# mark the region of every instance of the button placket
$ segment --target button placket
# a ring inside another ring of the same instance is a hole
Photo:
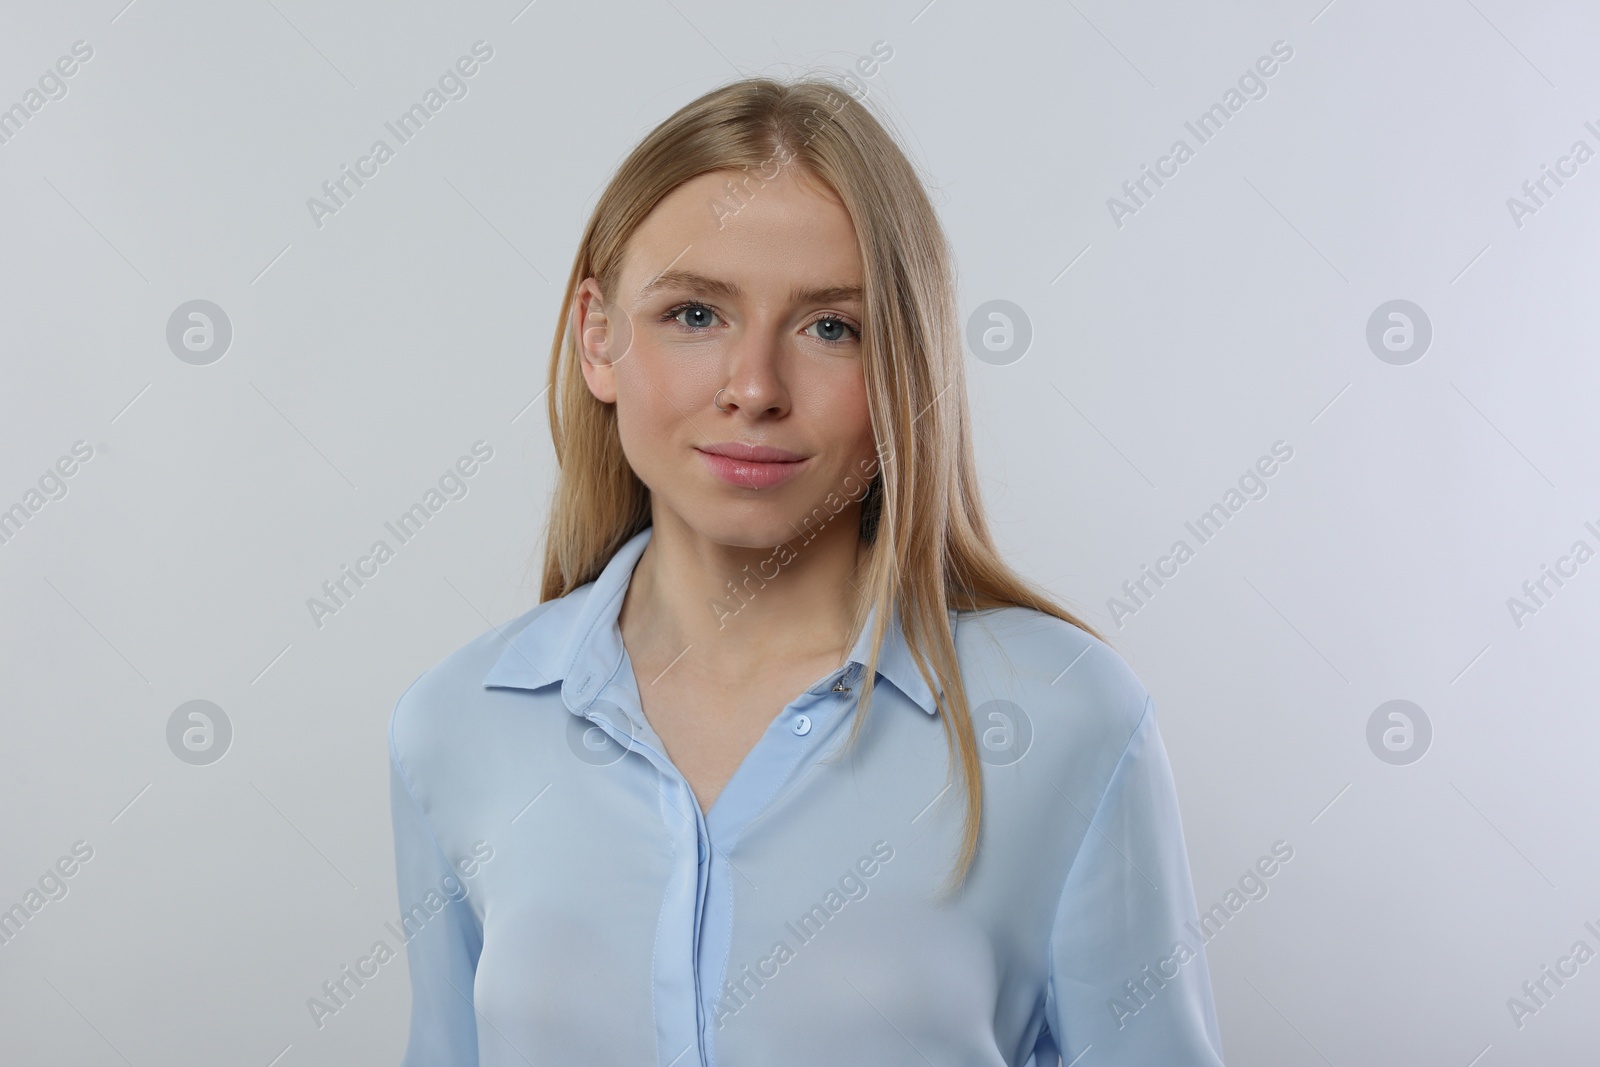
[[[592,701],[584,716],[619,744],[643,756],[657,777],[663,816],[678,845],[678,854],[686,859],[688,835],[693,834],[696,840],[697,865],[690,870],[695,884],[692,911],[687,923],[688,989],[694,1005],[692,1031],[695,1036],[695,1048],[692,1059],[686,1054],[676,1062],[681,1067],[704,1062],[703,1036],[705,1032],[700,993],[701,981],[699,964],[701,929],[706,898],[709,845],[707,827],[697,801],[686,779],[666,755],[664,746],[650,728],[639,704],[636,690],[623,689],[623,698],[611,701],[615,712],[594,708]],[[679,874],[686,877],[689,873],[680,867]],[[579,695],[586,695],[584,686]]]
[[[703,1063],[705,1022],[701,1000],[700,945],[706,900],[709,847],[708,830],[697,800],[687,781],[667,757],[642,742],[639,747],[652,755],[660,786],[664,814],[669,811],[680,817],[678,836],[680,855],[688,851],[688,834],[694,834],[697,863],[693,870],[694,894],[688,924],[689,987],[694,1006],[695,1051],[690,1059],[687,1049],[680,1050],[683,1057],[675,1061],[679,1067]]]
[[[746,762],[758,757],[786,777],[797,768],[803,769],[813,746],[831,732],[853,699],[861,665],[851,662],[810,687],[770,724],[767,732],[746,757]],[[731,907],[729,865],[724,856],[717,865],[708,862],[701,864],[702,888],[696,903],[696,976],[702,1045],[714,1063],[716,1036],[714,1026],[722,981],[727,975],[716,970],[718,962],[726,966]],[[747,767],[742,764],[719,797],[716,820],[700,820],[703,847],[709,846],[709,822],[716,821],[726,846],[738,840],[747,821],[760,812],[749,810],[751,783]],[[708,915],[708,895],[715,884],[719,902],[716,912]],[[730,823],[729,816],[736,805],[747,813],[735,823]],[[771,787],[769,779],[759,795],[766,796]],[[742,798],[738,806],[731,802],[735,796]],[[702,933],[710,938],[702,944]],[[709,952],[710,959],[699,958]]]
[[[693,910],[693,948],[691,964],[694,979],[693,994],[695,1005],[697,1046],[695,1063],[706,1063],[705,1037],[708,1020],[703,988],[704,983],[701,964],[701,946],[708,895],[711,866],[708,862],[710,855],[709,828],[697,801],[685,780],[684,784],[694,811],[698,852],[697,882]]]

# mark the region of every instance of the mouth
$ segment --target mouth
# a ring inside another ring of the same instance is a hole
[[[711,454],[721,455],[733,459],[766,463],[794,462],[808,458],[802,454],[770,446],[730,441],[697,446],[697,450]]]
[[[756,446],[717,445],[696,449],[709,472],[727,484],[746,489],[768,489],[787,482],[809,466],[810,458],[782,450]],[[791,458],[765,458],[774,455]],[[754,452],[755,458],[746,458]]]

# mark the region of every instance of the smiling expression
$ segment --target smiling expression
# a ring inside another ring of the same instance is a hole
[[[789,167],[769,183],[751,189],[737,213],[726,211],[728,172],[708,172],[680,185],[657,205],[629,240],[614,294],[601,294],[595,279],[585,279],[577,294],[578,328],[588,386],[600,401],[616,404],[620,443],[634,471],[651,492],[654,508],[669,508],[682,522],[718,543],[761,548],[794,539],[797,525],[831,494],[848,495],[871,467],[875,452],[862,365],[862,268],[855,229],[844,206],[823,187]],[[839,519],[858,515],[854,504]]]

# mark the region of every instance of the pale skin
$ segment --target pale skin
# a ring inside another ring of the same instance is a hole
[[[648,719],[705,812],[782,708],[845,661],[857,593],[860,504],[853,501],[808,542],[800,522],[831,493],[841,494],[876,455],[861,364],[862,270],[855,230],[846,210],[829,191],[789,166],[730,214],[725,171],[702,175],[673,190],[652,212],[630,240],[614,293],[602,293],[594,277],[582,282],[573,308],[587,386],[600,401],[616,405],[622,449],[650,492],[654,533],[636,568],[618,620]],[[797,475],[781,485],[758,489],[729,483],[712,474],[697,446],[730,441],[781,448],[809,457]],[[726,588],[787,543],[795,556],[763,589],[741,602]],[[669,269],[727,283],[739,292],[693,280],[669,281]],[[718,617],[713,602],[738,608],[733,617]],[[644,292],[657,279],[669,284]]]

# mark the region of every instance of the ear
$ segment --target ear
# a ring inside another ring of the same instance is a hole
[[[597,280],[591,277],[583,280],[575,294],[572,311],[574,333],[577,340],[582,372],[592,394],[603,403],[613,404],[617,398],[615,365],[627,352],[633,338],[626,314],[619,309],[607,307]]]

